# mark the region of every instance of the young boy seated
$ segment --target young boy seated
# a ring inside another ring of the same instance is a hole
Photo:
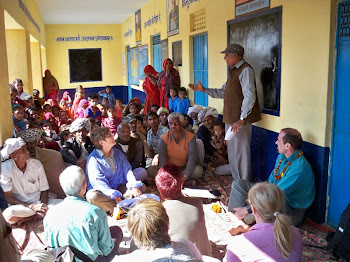
[[[187,114],[188,110],[188,109],[190,106],[190,101],[187,97],[187,92],[186,88],[182,87],[180,87],[178,92],[180,100],[179,98],[179,100],[177,108],[175,112],[177,112],[183,114]]]
[[[89,118],[95,119],[99,119],[102,114],[100,110],[99,110],[97,106],[98,104],[99,98],[97,94],[92,94],[88,96],[89,105],[85,112],[86,117]]]
[[[188,131],[193,132],[192,127],[192,125],[190,123],[190,118],[187,114],[183,114],[184,118],[184,120],[181,124],[183,129]]]
[[[43,107],[44,114],[52,111],[52,108],[50,104],[49,103],[45,103]]]
[[[214,125],[214,135],[212,135],[210,144],[216,149],[218,153],[227,159],[227,146],[226,144],[224,132],[225,128],[224,123],[220,122],[216,122]],[[212,174],[213,169],[218,166],[220,165],[217,158],[215,157],[214,156],[208,164],[208,170],[209,174]]]
[[[103,97],[102,102],[101,104],[106,107],[112,106],[113,105],[109,102],[108,98],[104,98]]]
[[[46,119],[41,122],[41,126],[44,132],[43,134],[45,138],[49,141],[58,139],[58,136],[55,130],[53,130],[53,126],[50,120]]]
[[[129,112],[130,112],[127,116],[135,116],[140,113],[139,112],[138,105],[136,103],[131,103],[129,106]]]
[[[111,93],[112,89],[111,86],[107,85],[105,89],[106,90],[102,90],[97,93],[104,98],[108,98],[107,99],[109,102],[109,104],[114,106],[116,101],[113,93]]]
[[[180,102],[180,99],[178,95],[178,91],[177,87],[174,86],[170,88],[170,95],[171,97],[169,99],[169,109],[170,113],[175,112],[177,112],[178,103]]]
[[[22,105],[17,104],[15,105],[14,105],[12,110],[14,129],[14,135],[16,138],[19,132],[26,130],[26,125],[27,125],[24,119],[24,109]]]
[[[111,133],[113,136],[117,133],[117,129],[118,125],[122,122],[121,119],[116,117],[116,111],[113,105],[107,108],[107,115],[108,117],[102,119],[101,122],[101,126],[109,128]]]
[[[152,105],[151,107],[151,111],[155,113],[157,113],[157,112],[160,107],[159,105]]]

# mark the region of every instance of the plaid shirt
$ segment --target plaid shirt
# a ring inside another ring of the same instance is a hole
[[[160,139],[161,136],[169,131],[170,130],[166,127],[160,124],[159,126],[156,134],[153,134],[153,130],[151,129],[148,131],[147,136],[147,143],[150,150],[154,149],[154,153],[158,155],[158,151]]]

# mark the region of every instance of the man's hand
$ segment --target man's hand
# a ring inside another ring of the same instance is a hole
[[[32,204],[28,206],[31,209],[43,217],[44,217],[48,209],[47,205],[42,203],[40,204]]]
[[[234,208],[234,209],[236,212],[234,214],[237,218],[241,220],[242,219],[248,214],[248,212],[246,208],[244,207],[240,207],[238,208]]]
[[[131,192],[132,197],[137,197],[143,194],[142,193],[142,192],[140,188],[136,187],[134,187]]]
[[[159,162],[159,156],[160,155],[156,154],[153,159],[152,162],[151,166],[152,165],[153,166],[157,166]]]
[[[238,133],[241,127],[245,124],[245,120],[241,120],[241,119],[232,124],[232,131],[234,134]]]
[[[197,79],[197,84],[189,84],[188,87],[193,90],[196,91],[204,92],[204,88],[202,84]]]

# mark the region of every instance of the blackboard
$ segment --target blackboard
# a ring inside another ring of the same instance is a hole
[[[102,69],[101,52],[101,48],[97,48],[95,49],[69,49],[69,59],[70,81],[71,83],[76,82],[98,81],[102,81]]]
[[[143,80],[145,77],[144,73],[144,69],[148,64],[148,45],[138,46],[139,50],[139,78]]]
[[[248,16],[228,21],[228,44],[236,43],[241,45],[245,48],[244,58],[253,68],[255,72],[256,82],[259,101],[262,112],[279,116],[280,112],[280,98],[281,52],[281,35],[282,13],[282,7],[277,7],[269,10],[258,12]]]
[[[165,39],[161,41],[161,58],[162,64],[164,60],[168,58],[169,58],[168,47],[168,39]],[[163,71],[163,67],[162,65],[162,69]]]

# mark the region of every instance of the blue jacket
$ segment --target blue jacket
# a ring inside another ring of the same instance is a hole
[[[295,157],[302,151],[298,150],[287,159],[283,154],[279,154],[276,161],[275,167],[271,173],[269,178],[269,182],[277,185],[284,191],[288,205],[293,208],[305,209],[312,205],[315,195],[315,181],[313,172],[311,166],[303,155],[295,159]],[[283,177],[278,181],[274,176],[275,170],[279,163],[282,158],[282,162],[279,168],[277,175],[281,173],[287,165],[288,161],[292,163],[285,171]]]
[[[142,182],[136,180],[131,168],[131,165],[120,150],[113,148],[112,149],[114,152],[114,158],[116,166],[114,174],[110,167],[105,159],[98,153],[96,149],[90,154],[87,163],[86,173],[88,178],[88,190],[93,189],[97,189],[101,191],[106,195],[112,199],[123,196],[121,192],[116,189],[120,186],[125,185],[129,189],[136,187],[141,188]]]

